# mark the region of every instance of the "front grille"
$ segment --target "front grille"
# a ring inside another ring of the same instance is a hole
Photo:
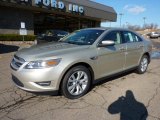
[[[15,55],[14,54],[14,58],[12,60],[11,64],[11,68],[14,70],[18,70],[25,62],[25,60]]]
[[[19,57],[15,55],[14,54],[14,58],[15,58],[20,61],[25,62],[25,60],[24,59]]]
[[[12,79],[15,84],[21,87],[24,87],[24,84],[18,80],[15,76],[12,75]]]

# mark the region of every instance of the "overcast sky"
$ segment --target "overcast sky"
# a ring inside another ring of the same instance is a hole
[[[135,25],[139,25],[143,26],[144,22],[144,19],[142,18],[146,17],[146,23],[150,24],[151,23],[155,23],[159,25],[160,28],[160,0],[91,0],[105,5],[107,5],[113,7],[116,11],[118,15],[117,22],[111,24],[113,28],[114,27],[119,27],[120,25],[120,17],[119,13],[123,13],[124,15],[122,17],[122,24],[126,25],[127,24]],[[102,26],[108,27],[111,25],[108,23],[102,23]]]

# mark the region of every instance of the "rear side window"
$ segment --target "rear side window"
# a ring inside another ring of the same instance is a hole
[[[126,43],[139,42],[143,40],[138,36],[135,34],[131,32],[126,31],[124,32],[123,33],[124,39]]]
[[[135,42],[138,42],[142,41],[140,37],[134,34],[132,34],[133,38]]]

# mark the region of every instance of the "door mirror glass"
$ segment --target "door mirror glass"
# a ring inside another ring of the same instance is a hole
[[[99,47],[102,47],[115,45],[115,42],[111,40],[106,40],[102,41],[99,45]]]

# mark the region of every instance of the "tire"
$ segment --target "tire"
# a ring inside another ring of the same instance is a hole
[[[141,74],[145,73],[148,67],[149,61],[149,59],[147,55],[143,55],[143,56],[140,61],[139,65],[137,69],[137,73],[140,74]]]
[[[82,66],[78,66],[71,68],[66,74],[64,77],[64,78],[61,85],[61,91],[64,96],[70,99],[76,99],[81,97],[85,95],[89,90],[91,83],[91,76],[90,72],[86,67]]]

